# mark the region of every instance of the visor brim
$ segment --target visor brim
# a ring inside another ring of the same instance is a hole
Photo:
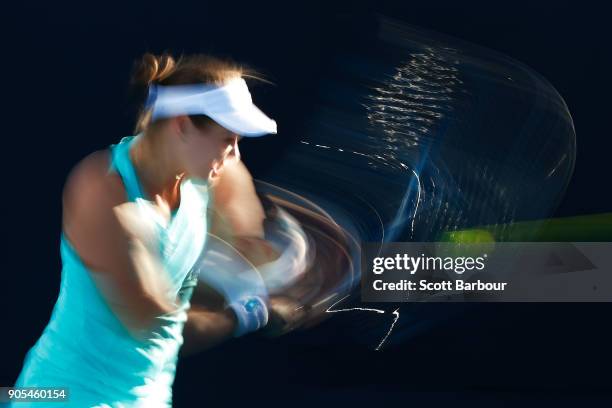
[[[263,113],[256,105],[252,104],[233,112],[209,114],[209,116],[220,125],[233,132],[245,137],[257,137],[277,133],[277,127],[276,122]]]

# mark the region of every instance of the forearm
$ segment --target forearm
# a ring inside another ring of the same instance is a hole
[[[278,259],[280,255],[276,249],[267,241],[261,238],[249,236],[235,236],[233,239],[234,247],[252,264],[257,267],[267,263],[272,262]]]
[[[210,233],[225,242],[236,250],[256,267],[266,263],[276,260],[280,255],[269,242],[264,239],[263,233],[256,228],[251,228],[237,227],[223,216],[216,212],[213,217]]]
[[[214,310],[195,305],[188,311],[188,319],[183,330],[184,343],[181,349],[181,355],[187,355],[206,350],[218,344],[227,339],[231,338],[235,330],[237,322],[234,314],[231,310],[223,309]]]

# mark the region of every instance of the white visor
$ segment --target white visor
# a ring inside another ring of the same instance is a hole
[[[234,78],[222,86],[202,84],[165,86],[154,84],[149,87],[149,94],[145,107],[152,110],[152,120],[183,115],[206,115],[225,128],[233,132],[245,137],[261,136],[272,133],[277,133],[277,127],[276,122],[267,116],[253,104],[251,96],[246,83],[243,78]]]

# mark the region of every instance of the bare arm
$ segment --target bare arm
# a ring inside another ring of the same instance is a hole
[[[213,188],[212,217],[211,233],[218,236],[229,243],[256,266],[275,260],[280,255],[264,239],[264,231],[263,224],[265,217],[263,207],[256,193],[252,177],[242,160],[226,164],[220,177],[215,183]]]
[[[122,226],[116,210],[126,203],[124,188],[118,176],[107,173],[108,165],[108,152],[98,152],[89,156],[76,166],[70,175],[64,189],[63,200],[63,227],[64,233],[90,271],[93,279],[109,306],[133,336],[138,337],[144,331],[150,330],[156,326],[156,317],[176,310],[172,300],[163,297],[162,272],[147,256],[146,249]]]
[[[229,243],[255,266],[261,265],[277,258],[279,254],[264,240],[263,221],[265,217],[263,208],[255,192],[255,188],[250,174],[242,162],[226,164],[221,175],[214,184],[210,233]],[[223,309],[223,298],[200,281],[192,297],[192,305],[184,331],[185,342],[181,353],[185,355],[204,350],[232,336],[236,326],[236,318],[232,311]]]
[[[236,317],[231,310],[218,309],[214,310],[198,305],[193,305],[188,312],[188,319],[183,332],[184,340],[184,344],[181,348],[180,354],[183,356],[193,354],[210,348],[222,342],[227,339],[231,338],[236,326]]]

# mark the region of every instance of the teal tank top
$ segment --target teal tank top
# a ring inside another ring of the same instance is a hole
[[[169,224],[160,229],[161,254],[165,267],[171,278],[172,288],[180,299],[179,308],[170,314],[158,316],[159,328],[149,333],[145,340],[138,340],[131,336],[107,304],[95,285],[86,266],[63,233],[60,242],[62,266],[60,291],[49,322],[37,342],[27,353],[22,370],[14,386],[21,387],[68,387],[69,393],[68,403],[51,403],[55,407],[171,407],[172,390],[179,349],[183,342],[182,332],[190,304],[190,298],[197,281],[195,264],[205,245],[207,228],[206,210],[209,200],[208,186],[187,179],[182,181],[180,188],[181,201]],[[119,143],[110,146],[112,161],[109,171],[117,172],[122,178],[129,200],[146,199],[129,156],[130,149],[143,135],[139,134],[122,138]],[[25,408],[29,403],[19,402],[14,407]],[[45,403],[33,402],[32,407],[41,407]]]

